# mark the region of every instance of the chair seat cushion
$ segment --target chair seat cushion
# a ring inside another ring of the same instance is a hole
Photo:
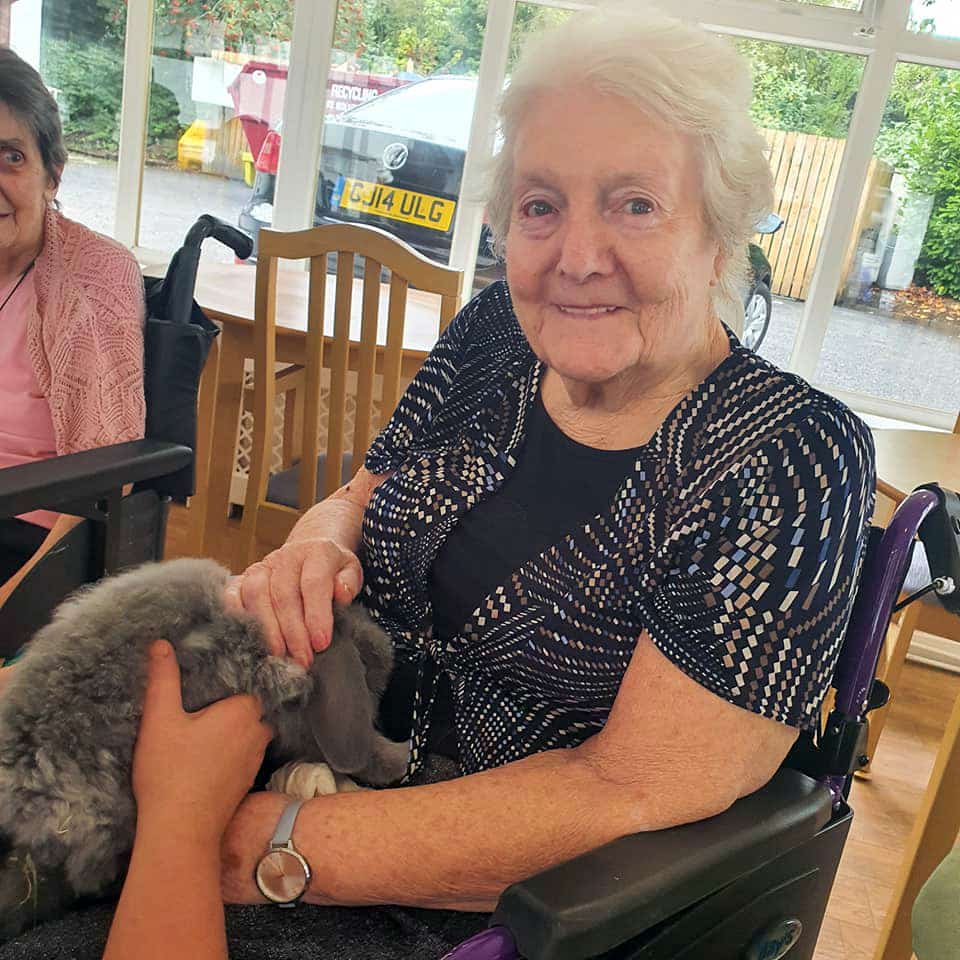
[[[943,861],[926,882],[918,895],[912,911],[912,925],[913,947],[917,960],[948,960],[956,957],[960,938],[960,850],[958,847]]]
[[[266,499],[270,502],[298,509],[299,462],[287,469],[271,475],[269,479]],[[326,460],[326,455],[322,454],[318,457],[317,484],[314,503],[322,499],[323,482]],[[352,475],[353,453],[344,453],[342,457],[340,483],[345,484]]]

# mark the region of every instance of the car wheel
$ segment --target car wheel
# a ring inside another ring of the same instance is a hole
[[[746,301],[744,317],[743,334],[741,340],[744,346],[754,351],[758,349],[766,335],[769,325],[772,307],[772,299],[770,290],[766,283],[760,281],[753,288]]]

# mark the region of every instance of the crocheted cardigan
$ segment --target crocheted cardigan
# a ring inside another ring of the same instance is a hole
[[[120,244],[70,220],[51,207],[46,214],[43,248],[35,264],[36,307],[27,319],[28,350],[41,392],[50,404],[57,455],[61,455],[143,437],[145,414],[143,375],[143,331],[145,308],[142,276],[136,258]]]

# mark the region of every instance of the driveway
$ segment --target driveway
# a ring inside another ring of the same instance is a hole
[[[180,246],[186,233],[200,214],[210,213],[236,226],[239,210],[250,195],[250,188],[243,182],[200,173],[148,166],[145,170],[141,215],[140,246],[171,251]],[[59,197],[66,215],[100,232],[112,235],[115,221],[115,201],[116,163],[72,154],[65,169]],[[234,253],[214,240],[204,244],[204,257],[221,262],[232,262]]]
[[[956,414],[960,406],[960,327],[951,324],[895,318],[872,309],[856,310],[834,306],[832,312],[815,378],[817,383],[828,391],[832,388],[861,393],[884,399],[928,407]],[[784,366],[789,358],[803,309],[803,302],[774,297],[770,329],[758,352],[778,365]]]
[[[873,310],[856,310],[834,307],[816,377],[820,385],[953,412],[960,408],[960,329],[954,326],[893,318]],[[187,230],[201,213],[211,213],[233,224],[250,191],[243,182],[174,169],[148,167],[145,172],[140,243],[144,246],[171,251],[179,246]],[[65,170],[60,194],[65,214],[107,235],[114,231],[116,163],[72,156]],[[759,352],[781,367],[787,363],[803,307],[802,302],[775,297],[770,330]],[[206,242],[203,257],[226,262],[233,261],[232,252],[214,241]]]

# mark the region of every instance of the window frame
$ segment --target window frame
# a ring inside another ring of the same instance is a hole
[[[839,282],[843,252],[854,229],[857,207],[897,63],[906,62],[960,70],[960,39],[919,33],[909,30],[911,0],[864,0],[861,11],[811,5],[795,0],[672,0],[671,11],[719,33],[862,55],[866,63],[808,297],[787,368],[809,379],[814,377]],[[274,213],[277,229],[302,229],[311,225],[323,130],[323,110],[316,110],[314,91],[326,88],[337,5],[335,0],[301,1],[296,4],[283,122],[285,133],[278,169]],[[450,254],[450,265],[464,271],[464,289],[471,289],[483,214],[480,187],[484,168],[493,148],[494,134],[491,119],[506,73],[516,0],[489,0],[475,103]],[[129,0],[124,59],[124,78],[117,177],[116,238],[134,249],[138,244],[154,12],[154,0]],[[945,413],[859,394],[845,394],[843,398],[858,409],[949,430],[957,413]],[[577,0],[547,0],[541,5],[576,10],[594,6]]]

